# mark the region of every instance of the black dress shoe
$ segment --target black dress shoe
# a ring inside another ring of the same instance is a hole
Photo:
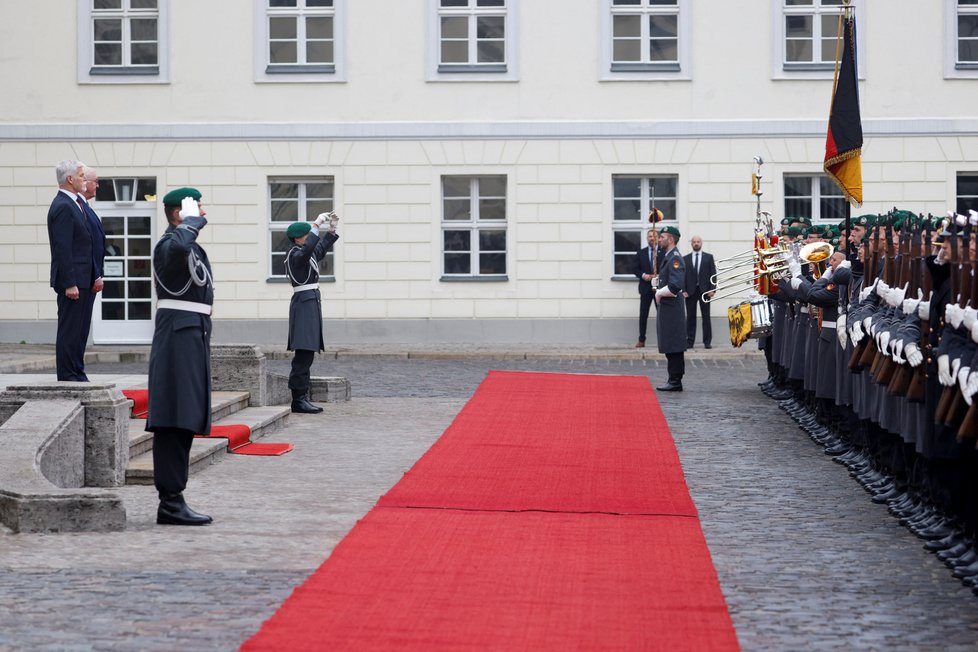
[[[704,346],[705,349],[710,349],[712,348],[711,344],[705,343]]]
[[[656,390],[662,392],[682,392],[683,388],[681,383],[674,383],[670,382],[663,386],[656,387]]]
[[[925,550],[936,553],[939,557],[942,552],[951,550],[959,546],[963,546],[967,545],[967,540],[960,533],[956,532],[940,540],[929,540],[923,546]],[[965,548],[961,547],[961,552],[964,552]]]
[[[157,524],[198,526],[210,524],[213,520],[210,516],[195,512],[186,503],[181,495],[176,495],[162,499],[158,508],[157,519]]]
[[[962,541],[957,544],[944,550],[942,550],[937,553],[937,557],[942,561],[947,561],[956,559],[968,552],[972,548],[971,544],[965,541]],[[932,543],[932,541],[928,541],[928,543]]]
[[[292,413],[303,413],[312,414],[324,412],[322,408],[311,403],[308,399],[308,394],[303,394],[296,396],[294,393],[291,408]]]

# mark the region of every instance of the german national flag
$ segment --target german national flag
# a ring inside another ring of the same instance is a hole
[[[840,186],[847,200],[859,206],[862,202],[861,149],[863,142],[858,96],[856,57],[856,42],[855,19],[850,15],[841,19],[844,26],[841,53],[841,63],[837,61],[836,72],[826,144],[824,170]]]

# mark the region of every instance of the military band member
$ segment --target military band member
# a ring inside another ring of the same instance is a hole
[[[210,357],[211,315],[214,296],[213,278],[207,254],[196,241],[206,223],[206,213],[200,206],[201,193],[193,188],[179,188],[168,193],[163,198],[164,210],[169,226],[153,250],[153,270],[158,300],[149,366],[149,404],[146,430],[154,433],[153,444],[154,481],[160,500],[157,516],[157,524],[186,525],[207,525],[213,518],[190,509],[183,496],[189,476],[189,456],[195,434],[209,434],[211,427],[211,366]]]
[[[322,323],[321,295],[319,287],[319,264],[338,239],[337,228],[338,218],[333,214],[322,213],[313,223],[299,222],[291,224],[285,232],[293,244],[285,258],[285,270],[293,288],[289,311],[288,350],[294,351],[288,385],[292,393],[291,411],[297,413],[319,413],[324,410],[309,401],[310,379],[310,369],[316,352],[324,350]]]
[[[658,306],[656,328],[658,351],[666,355],[667,361],[668,381],[666,385],[657,387],[658,391],[670,392],[675,391],[683,391],[682,381],[685,369],[684,360],[684,353],[686,349],[686,331],[685,300],[683,296],[686,273],[683,258],[676,247],[681,236],[677,227],[667,226],[661,229],[659,235],[659,245],[665,251],[659,273],[655,300]]]

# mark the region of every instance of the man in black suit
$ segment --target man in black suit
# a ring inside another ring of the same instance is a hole
[[[57,294],[58,320],[56,347],[57,380],[88,382],[84,369],[84,354],[90,328],[95,294],[102,288],[101,269],[101,257],[97,262],[95,241],[101,236],[101,251],[104,256],[104,236],[94,231],[83,196],[87,186],[83,163],[73,160],[64,160],[55,168],[59,190],[50,207],[47,218],[51,263],[50,284]]]
[[[647,233],[648,246],[638,251],[633,262],[633,272],[639,280],[638,289],[640,296],[639,338],[635,348],[644,348],[647,334],[647,322],[651,306],[654,300],[654,293],[657,280],[656,276],[662,265],[664,250],[658,245],[656,232],[650,229]]]
[[[702,237],[695,235],[690,239],[692,251],[684,257],[686,278],[685,282],[687,341],[687,346],[692,349],[696,336],[696,312],[698,304],[702,312],[703,326],[703,341],[705,349],[711,349],[712,331],[710,317],[710,304],[703,299],[712,297],[715,292],[715,285],[712,280],[716,273],[716,268],[713,255],[702,251]]]

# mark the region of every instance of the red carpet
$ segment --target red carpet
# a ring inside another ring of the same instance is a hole
[[[666,423],[647,378],[492,372],[441,438],[353,529],[321,566],[242,649],[251,650],[454,650],[463,649],[546,650],[634,649],[649,650],[737,650],[737,641]]]
[[[255,443],[250,441],[251,430],[249,426],[241,424],[234,424],[230,425],[216,425],[212,426],[210,435],[195,435],[200,438],[215,437],[227,438],[229,452],[239,454],[265,456],[278,456],[293,450],[293,445],[286,443]],[[145,419],[148,414],[148,389],[128,389],[121,392],[133,402],[131,413],[132,418]]]

